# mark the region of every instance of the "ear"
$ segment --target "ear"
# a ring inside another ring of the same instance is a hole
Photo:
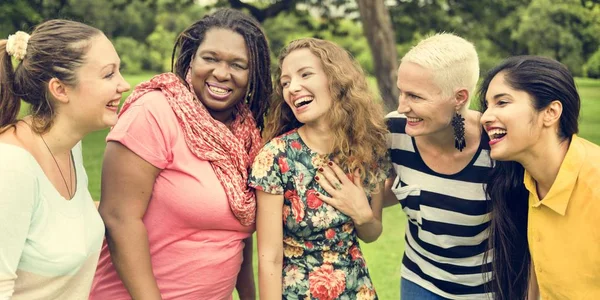
[[[562,115],[563,107],[561,102],[557,100],[553,100],[543,111],[543,122],[544,126],[548,127],[552,126],[558,122],[559,122],[561,115]]]
[[[52,97],[57,101],[65,104],[69,102],[66,85],[56,78],[51,78],[49,82],[48,83],[48,89]]]
[[[469,92],[468,90],[463,88],[464,89],[460,89],[454,93],[455,103],[455,110],[457,111],[461,109],[464,106],[468,104],[469,96]]]

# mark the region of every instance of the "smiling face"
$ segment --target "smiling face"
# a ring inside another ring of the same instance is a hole
[[[450,123],[455,111],[455,106],[450,97],[444,97],[442,91],[435,82],[433,74],[431,71],[417,64],[410,62],[402,62],[398,70],[398,80],[397,85],[399,89],[399,101],[398,112],[407,116],[406,133],[412,136],[423,136],[446,132],[452,130]]]
[[[120,63],[120,59],[111,42],[102,33],[90,39],[90,47],[88,51],[84,56],[84,62],[80,68],[76,71],[77,82],[75,86],[66,88],[69,101],[69,105],[65,107],[63,111],[69,115],[85,132],[93,131],[115,125],[117,121],[117,110],[123,93],[129,90],[130,86],[124,79],[119,71]]]
[[[244,39],[241,35],[228,29],[214,28],[207,31],[191,63],[192,85],[197,97],[204,105],[214,118],[225,123],[231,121],[233,117],[232,113],[235,107],[246,95],[249,77],[249,62],[248,53]]]
[[[281,65],[281,75],[279,84],[281,85],[284,99],[292,111],[298,121],[305,124],[313,124],[324,121],[324,118],[331,107],[333,102],[331,95],[328,79],[320,59],[316,56],[308,49],[304,48],[293,51],[286,56]]]
[[[542,114],[536,111],[532,105],[534,99],[527,93],[523,91],[513,89],[505,80],[504,73],[500,72],[490,82],[485,98],[487,104],[487,108],[481,118],[481,122],[484,126],[486,131],[490,137],[491,157],[496,160],[503,160],[520,161],[524,154],[528,153],[538,141],[540,137],[543,125]]]

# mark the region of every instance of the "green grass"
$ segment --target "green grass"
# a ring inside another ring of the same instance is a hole
[[[406,219],[399,206],[384,209],[384,232],[377,242],[361,245],[376,289],[381,299],[399,299],[400,264],[404,246],[404,230]],[[584,79],[576,79],[577,84],[582,100],[580,127],[580,136],[600,145],[600,86],[600,80]],[[83,141],[85,165],[89,179],[89,188],[94,199],[100,199],[100,179],[102,159],[105,146],[105,139],[108,129],[89,134]],[[141,81],[150,78],[151,74],[141,74],[143,75],[125,76],[133,87]],[[255,252],[254,266],[257,271],[256,250]],[[371,77],[369,81],[371,86],[376,82]]]

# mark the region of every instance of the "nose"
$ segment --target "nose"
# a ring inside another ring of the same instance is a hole
[[[121,80],[119,84],[117,89],[119,93],[123,93],[129,91],[131,87],[129,83],[126,81],[122,75],[122,74],[119,73]]]
[[[220,63],[215,66],[215,67],[212,73],[215,78],[219,81],[225,81],[229,79],[231,75],[229,68],[229,66],[225,63]]]
[[[480,123],[485,126],[485,125],[490,124],[495,120],[495,116],[494,116],[492,111],[489,108],[484,111],[483,111],[482,115],[480,119]]]
[[[405,114],[409,112],[410,110],[410,108],[407,102],[406,97],[404,97],[403,93],[400,93],[400,94],[398,98],[398,107],[397,109],[398,113],[403,114]]]
[[[297,80],[290,79],[290,81],[288,87],[289,92],[293,94],[298,92],[301,91],[302,88],[299,81]]]

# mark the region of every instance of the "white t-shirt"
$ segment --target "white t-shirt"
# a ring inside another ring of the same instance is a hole
[[[76,172],[77,186],[73,199],[67,200],[59,193],[46,176],[34,157],[26,150],[14,145],[0,143],[0,299],[87,299],[96,267],[104,234],[104,226],[88,190],[88,180],[82,161],[81,141],[72,150]]]

